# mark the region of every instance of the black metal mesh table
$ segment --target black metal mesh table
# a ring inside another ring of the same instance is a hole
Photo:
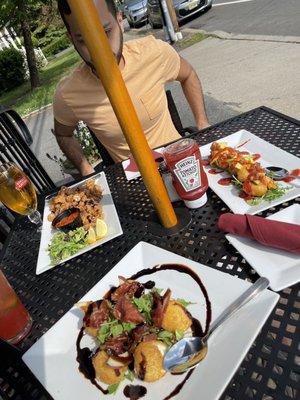
[[[39,237],[34,228],[25,218],[17,220],[2,254],[2,264],[4,272],[18,293],[34,319],[33,329],[30,334],[19,347],[23,353],[37,340],[124,256],[133,247],[141,240],[148,242],[199,262],[221,271],[252,281],[257,280],[257,275],[242,257],[226,240],[224,234],[217,229],[216,224],[218,217],[221,213],[229,211],[227,207],[212,191],[208,191],[209,200],[205,206],[197,210],[190,211],[192,216],[192,223],[177,235],[160,238],[153,235],[145,228],[153,210],[141,178],[127,182],[120,164],[106,170],[106,174],[125,234],[55,269],[38,276],[34,275],[38,252]],[[275,400],[289,400],[299,398],[300,364],[299,332],[300,306],[300,284],[281,291],[279,301],[223,395],[221,400],[246,399]],[[214,126],[195,136],[196,140],[202,145],[232,133],[243,128],[279,147],[299,157],[300,153],[300,126],[298,122],[264,107],[261,107]],[[16,356],[8,355],[3,353],[0,357],[0,389],[8,399],[18,400],[33,399],[52,399]],[[300,200],[296,199],[268,210],[261,215],[265,217]]]

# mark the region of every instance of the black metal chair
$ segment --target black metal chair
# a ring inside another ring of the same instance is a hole
[[[0,250],[1,250],[10,230],[11,227],[14,221],[14,215],[5,208],[0,203]]]
[[[173,123],[176,129],[180,135],[184,137],[189,135],[190,134],[198,132],[200,130],[196,127],[192,126],[187,127],[183,127],[174,99],[170,90],[167,90],[166,93],[168,103],[168,107],[171,117]]]
[[[14,110],[6,108],[2,106],[0,106],[0,112],[4,112],[5,110],[5,114],[4,119],[5,117],[7,121],[9,120],[18,127],[19,130],[26,142],[29,146],[33,143],[33,139],[29,130],[27,126],[23,120],[18,113]]]
[[[195,127],[188,127],[184,128],[181,121],[177,108],[170,90],[167,90],[166,92],[168,107],[171,117],[173,123],[176,129],[180,135],[184,137],[190,134],[198,132],[199,129]],[[114,164],[114,161],[106,149],[98,139],[94,133],[90,130],[91,135],[100,154],[103,161],[100,165],[100,170],[106,167]]]
[[[24,139],[23,135],[30,136],[28,129],[21,117],[14,111],[0,105],[0,162],[4,163],[7,162],[14,162],[29,176],[39,193],[46,192],[55,188],[55,185],[33,153]]]
[[[55,184],[53,182],[33,153],[26,142],[25,138],[30,139],[31,136],[26,125],[20,116],[14,111],[0,105],[0,163],[12,162],[18,165],[31,179],[39,193],[48,192],[56,188]],[[0,202],[0,245],[4,243],[14,219],[14,215],[3,207]]]

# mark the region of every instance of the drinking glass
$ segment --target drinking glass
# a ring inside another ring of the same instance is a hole
[[[0,269],[0,338],[5,340],[10,343],[14,344],[18,342],[24,338],[29,332],[31,328],[32,324],[32,320],[28,312],[23,305],[13,289]]]
[[[10,162],[0,164],[0,201],[10,209],[22,215],[27,215],[31,222],[38,225],[42,225],[41,215],[37,210],[37,196],[36,191],[31,181],[25,173],[16,165]]]

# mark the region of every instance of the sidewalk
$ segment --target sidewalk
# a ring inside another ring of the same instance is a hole
[[[299,38],[288,38],[249,36],[238,35],[238,37],[229,35],[223,39],[216,37],[210,37],[181,51],[180,55],[188,60],[196,70],[201,80],[204,90],[206,107],[210,122],[213,124],[259,106],[264,105],[295,118],[300,118],[300,78],[299,74],[300,56]],[[59,151],[55,139],[49,130],[53,127],[53,120],[52,109],[49,108],[29,117],[26,121],[34,137],[33,150],[55,182],[63,179],[58,167],[44,155],[47,153],[59,155]],[[178,83],[168,85],[171,89],[184,126],[189,126],[194,124],[193,118],[180,87]],[[154,32],[139,30],[137,34],[134,30],[126,33],[126,39],[135,37]],[[199,30],[183,29],[184,38],[191,37]],[[163,39],[165,34],[161,31],[154,31],[156,35]],[[225,33],[217,32],[221,36]]]
[[[208,101],[207,110],[210,117],[213,121],[220,119],[216,115],[221,109],[229,107],[237,114],[259,106],[264,105],[277,110],[294,118],[300,118],[300,44],[295,42],[273,41],[272,36],[269,41],[252,38],[242,38],[240,34],[238,39],[229,39],[209,38],[182,51],[181,55],[191,63],[199,75]],[[219,107],[213,107],[219,103]]]

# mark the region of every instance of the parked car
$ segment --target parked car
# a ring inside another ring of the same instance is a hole
[[[148,21],[148,15],[147,0],[125,0],[122,6],[124,14],[126,17],[130,26],[132,27],[139,26]]]
[[[207,10],[211,8],[213,0],[173,0],[175,10],[177,18],[179,22],[190,16],[199,12]],[[150,25],[154,28],[160,28],[163,26],[161,13],[159,4],[157,0],[148,0],[148,16]]]

